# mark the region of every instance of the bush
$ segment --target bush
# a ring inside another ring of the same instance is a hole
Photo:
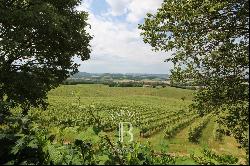
[[[206,126],[208,123],[210,119],[210,116],[208,115],[204,117],[199,122],[195,123],[190,127],[188,135],[188,138],[190,142],[198,143],[199,141],[200,136],[201,138],[202,131]]]
[[[1,128],[0,143],[1,147],[0,158],[0,164],[13,164],[17,165],[21,164],[29,165],[31,164],[40,165],[98,165],[102,164],[109,165],[116,165],[118,164],[123,165],[135,165],[167,164],[174,164],[176,160],[165,152],[161,153],[161,155],[155,153],[149,145],[143,145],[139,143],[124,144],[112,142],[108,137],[108,136],[100,134],[100,129],[96,134],[97,140],[84,137],[89,134],[78,130],[78,127],[73,127],[62,129],[59,128],[51,130],[46,129],[45,127],[39,126],[35,123],[27,116],[13,116],[8,119],[9,124],[7,128]],[[71,135],[71,140],[66,139],[66,135]],[[104,159],[103,156],[107,156]]]

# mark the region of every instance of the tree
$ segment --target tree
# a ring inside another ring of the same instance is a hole
[[[144,42],[149,44],[153,47],[155,51],[171,51],[175,52],[165,61],[170,61],[174,63],[174,68],[170,71],[172,72],[171,79],[176,82],[183,82],[192,80],[195,85],[201,85],[202,87],[196,94],[194,100],[193,107],[198,110],[200,114],[204,114],[212,112],[219,116],[218,122],[224,124],[227,128],[226,132],[232,135],[248,150],[249,113],[248,111],[249,105],[248,101],[249,95],[249,56],[249,0],[165,0],[162,5],[158,10],[156,14],[147,14],[144,24],[138,26],[142,31],[141,35],[144,37]]]
[[[64,80],[72,74],[76,73],[79,65],[74,62],[74,57],[79,57],[82,61],[89,59],[90,53],[89,43],[92,37],[87,33],[86,29],[88,25],[87,20],[88,14],[85,12],[79,12],[74,8],[80,4],[80,0],[62,0],[58,1],[52,0],[0,0],[0,87],[0,103],[12,103],[14,106],[20,104],[26,115],[30,106],[41,106],[46,108],[46,96],[48,91],[56,87]]]

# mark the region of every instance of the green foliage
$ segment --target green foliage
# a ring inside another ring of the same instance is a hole
[[[189,129],[188,138],[188,140],[191,142],[197,143],[199,142],[199,138],[200,138],[202,134],[202,130],[205,128],[209,121],[211,117],[212,116],[208,115],[204,117],[199,121],[194,123],[194,125],[193,123]]]
[[[197,115],[195,115],[190,117],[183,119],[185,120],[181,120],[173,125],[170,126],[166,128],[164,132],[165,132],[165,138],[170,139],[168,138],[173,138],[180,130],[184,128],[191,123],[197,118]]]
[[[143,87],[144,85],[155,88],[158,86],[159,88],[159,86],[164,87],[166,87],[168,84],[161,82],[146,82],[142,81],[138,82],[130,81],[128,82],[110,82],[104,83],[104,85],[108,85],[110,87]]]
[[[121,83],[117,82],[107,82],[109,83],[105,83],[110,87],[143,87],[143,83],[141,82],[119,82]]]
[[[144,137],[148,137],[153,135],[161,131],[168,126],[168,127],[172,127],[176,124],[174,123],[182,123],[182,119],[184,116],[188,118],[192,117],[194,114],[194,112],[190,112],[182,110],[173,111],[172,113],[166,113],[165,111],[161,112],[160,113],[159,110],[155,112],[152,113],[155,114],[162,115],[157,118],[153,117],[151,118],[147,118],[141,122],[141,127],[140,136]],[[150,114],[145,117],[152,116],[152,114],[151,114]]]
[[[237,164],[238,162],[238,158],[235,157],[230,155],[219,155],[215,153],[208,149],[204,149],[202,153],[202,156],[197,156],[193,154],[191,156],[198,164],[205,165],[228,165]]]
[[[82,60],[88,60],[90,52],[89,45],[91,37],[86,31],[88,13],[76,11],[75,7],[80,4],[80,0],[65,0],[61,1],[45,0],[0,0],[0,7],[0,81],[0,101],[14,102],[22,106],[26,115],[30,106],[41,106],[45,108],[47,105],[45,100],[48,91],[58,86],[64,80],[72,74],[77,72],[78,65],[73,61],[73,57],[77,55]]]
[[[45,112],[38,108],[30,108],[28,116],[23,117],[21,108],[11,109],[12,115],[8,117],[0,127],[0,145],[1,149],[0,154],[1,164],[42,164],[46,165],[53,164],[63,164],[67,165],[74,164],[90,164],[94,165],[105,164],[118,164],[122,163],[127,165],[132,164],[177,164],[182,158],[174,151],[168,149],[170,148],[178,148],[180,144],[191,148],[188,143],[182,142],[183,139],[175,145],[161,151],[163,147],[168,146],[168,141],[174,142],[179,140],[173,137],[194,120],[195,122],[198,115],[187,107],[190,101],[186,90],[174,89],[170,87],[166,87],[165,97],[158,97],[164,94],[156,89],[148,88],[135,88],[129,93],[129,97],[125,97],[131,88],[110,88],[106,86],[90,85],[78,86],[63,86],[54,90],[49,94],[50,104]],[[133,124],[134,142],[130,143],[118,143],[118,126],[119,122],[130,122]],[[173,139],[163,139],[164,134],[159,132],[169,131]],[[141,97],[139,89],[150,95]],[[181,96],[187,96],[184,102],[181,100]],[[98,98],[98,94],[105,94],[106,96]],[[117,93],[122,96],[110,97]],[[156,147],[155,143],[160,142],[160,147]],[[84,97],[85,93],[89,93],[90,97]],[[185,156],[189,160],[193,161],[189,156]],[[145,144],[148,139],[151,144]],[[143,137],[138,136],[140,131]],[[162,135],[160,140],[157,134]],[[185,149],[181,146],[181,152]],[[167,96],[170,92],[172,96]],[[197,145],[198,150],[201,145]],[[181,162],[186,164],[186,160]]]
[[[109,159],[105,161],[105,164],[110,165],[118,165],[116,164],[123,165],[142,165],[163,164],[174,164],[175,162],[175,158],[174,158],[169,155],[164,151],[163,150],[161,154],[158,154],[152,149],[150,145],[143,145],[139,143],[133,143],[128,145],[119,143],[119,142],[115,145],[112,143],[108,137],[105,137],[106,141],[104,145],[102,146],[108,154]]]
[[[39,125],[34,122],[31,117],[13,116],[11,118],[15,123],[10,125],[6,128],[1,130],[0,141],[2,149],[0,154],[1,164],[33,164],[46,165],[50,164],[55,165],[91,165],[104,164],[108,165],[119,164],[161,164],[171,164],[175,163],[175,159],[168,155],[164,150],[160,155],[153,151],[149,145],[143,145],[139,143],[126,144],[116,143],[112,142],[106,135],[103,136],[100,132],[92,133],[98,139],[88,138],[88,131],[83,131],[79,130],[79,127],[53,128],[50,129]]]
[[[249,82],[248,84],[249,75],[249,0],[224,0],[220,1],[214,0],[191,0],[187,1],[181,0],[168,0],[163,2],[156,14],[147,14],[144,24],[138,26],[142,31],[141,35],[144,37],[144,42],[149,44],[157,51],[171,51],[175,52],[166,60],[174,63],[174,68],[171,75],[172,83],[183,83],[191,81],[196,85],[200,85],[201,87],[195,97],[193,107],[202,115],[214,111],[216,115],[221,115],[220,123],[224,125],[230,134],[234,136],[242,146],[248,151],[248,141],[249,139],[247,135],[249,126],[249,109]]]
[[[222,141],[225,134],[224,131],[219,123],[216,123],[213,131],[213,135],[215,140],[218,141]]]

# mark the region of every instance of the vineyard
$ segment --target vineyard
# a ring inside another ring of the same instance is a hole
[[[36,133],[34,137],[39,138],[31,141],[19,136],[21,139],[13,151],[14,154],[19,154],[24,145],[36,149],[39,143],[46,147],[46,151],[50,156],[45,163],[62,164],[134,164],[132,163],[141,164],[197,164],[201,163],[230,164],[240,163],[244,158],[244,151],[237,148],[238,145],[234,139],[220,133],[219,125],[215,121],[212,115],[206,115],[202,117],[188,107],[191,102],[193,91],[189,90],[177,89],[170,87],[161,89],[145,88],[121,88],[117,87],[113,88],[102,85],[68,85],[57,88],[49,93],[49,108],[45,111],[35,108],[30,110],[28,117],[32,122],[31,126],[26,126]],[[132,146],[126,140],[123,144],[118,143],[119,135],[118,131],[120,122],[128,122],[132,124],[134,138]],[[203,155],[209,154],[218,157],[215,159],[205,159]],[[16,109],[12,112],[18,117],[21,110]],[[129,152],[130,146],[136,150],[133,153]],[[12,124],[12,128],[17,128],[18,122]],[[154,153],[146,148],[153,148]],[[2,129],[10,128],[2,125]],[[137,156],[142,154],[142,160]],[[47,136],[41,137],[45,132]],[[122,151],[116,150],[122,147]],[[27,145],[23,143],[28,141]],[[49,143],[45,141],[49,139]],[[144,147],[141,145],[148,145]]]

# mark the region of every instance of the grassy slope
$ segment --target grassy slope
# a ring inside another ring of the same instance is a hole
[[[127,88],[117,87],[110,87],[103,85],[69,85],[65,86],[62,86],[50,92],[50,96],[58,96],[69,97],[73,97],[72,92],[78,93],[81,97],[116,97],[137,96],[151,96],[173,98],[177,99],[181,99],[181,97],[186,97],[186,99],[191,100],[193,91],[190,90],[178,89],[170,87],[157,89],[158,88],[146,88],[136,87],[132,88],[128,87]]]

